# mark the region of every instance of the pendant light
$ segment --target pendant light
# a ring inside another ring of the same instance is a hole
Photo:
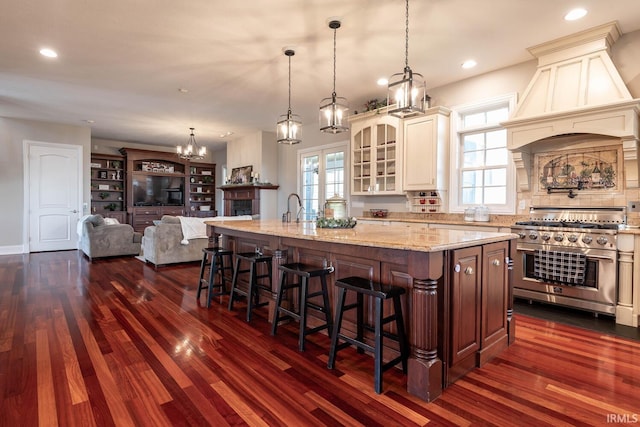
[[[178,155],[181,159],[190,160],[199,160],[204,158],[206,153],[206,147],[199,147],[195,139],[193,126],[190,130],[191,131],[189,139],[186,145],[177,145],[177,151]]]
[[[423,114],[427,100],[424,78],[421,74],[413,72],[408,64],[409,24],[409,0],[406,0],[406,18],[405,41],[405,67],[402,73],[393,74],[389,79],[388,88],[388,105],[390,105],[389,114],[397,117],[404,118],[413,116]]]
[[[284,53],[289,59],[288,102],[288,111],[286,115],[282,115],[277,123],[277,142],[283,144],[287,144],[291,145],[301,143],[301,122],[299,116],[292,114],[291,107],[291,58],[295,53],[295,51],[291,49],[285,49]]]
[[[323,99],[320,104],[319,115],[320,130],[323,132],[336,134],[349,130],[347,113],[349,108],[345,98],[336,96],[336,31],[341,25],[340,20],[331,20],[329,23],[329,28],[333,29],[334,34],[333,43],[333,91],[331,97]]]

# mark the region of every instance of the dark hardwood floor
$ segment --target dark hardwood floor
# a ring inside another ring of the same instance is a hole
[[[423,425],[580,426],[639,421],[640,415],[640,342],[518,314],[516,343],[486,366],[475,370],[445,390],[440,398],[428,404],[406,393],[406,380],[399,369],[384,373],[383,395],[373,393],[373,358],[348,349],[340,352],[335,371],[326,368],[329,339],[324,335],[310,335],[306,353],[298,352],[295,325],[287,325],[271,338],[265,312],[259,312],[250,325],[245,322],[244,304],[238,304],[236,312],[228,312],[225,304],[215,303],[210,310],[199,306],[194,298],[199,265],[191,264],[155,269],[131,257],[101,260],[90,263],[76,251],[0,256],[0,426],[64,426],[273,425],[277,426],[320,425],[408,426]]]

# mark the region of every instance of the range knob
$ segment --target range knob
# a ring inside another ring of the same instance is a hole
[[[567,239],[571,242],[574,243],[578,241],[578,235],[574,234],[570,234]]]
[[[522,239],[526,238],[526,233],[521,231],[521,232],[518,233],[519,238]]]
[[[564,235],[561,233],[557,233],[554,235],[554,239],[556,242],[560,242],[564,240]]]
[[[550,234],[545,232],[546,233],[542,233],[541,236],[540,236],[542,240],[547,241],[551,238],[551,235]]]
[[[608,238],[605,236],[599,236],[596,241],[597,241],[597,243],[601,245],[605,245],[608,241]]]
[[[583,242],[586,244],[590,244],[593,240],[592,236],[588,235],[584,235],[586,236],[583,236],[582,241]]]
[[[528,237],[532,240],[536,240],[538,237],[538,236],[535,232],[531,232],[533,233],[530,233]]]

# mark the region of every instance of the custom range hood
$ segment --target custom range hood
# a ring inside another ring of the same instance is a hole
[[[512,152],[516,166],[518,189],[522,191],[530,191],[530,172],[532,168],[532,154],[537,150],[562,149],[564,139],[576,141],[576,135],[593,136],[597,135],[619,140],[623,147],[626,187],[638,187],[638,152],[640,99],[633,99],[611,59],[609,50],[622,33],[615,21],[572,35],[529,48],[529,52],[538,59],[538,68],[517,106],[513,116],[501,124],[507,129],[508,147]]]

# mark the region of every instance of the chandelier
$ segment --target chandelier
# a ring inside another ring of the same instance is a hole
[[[292,114],[291,107],[291,58],[295,53],[295,51],[291,49],[287,49],[283,52],[289,59],[288,99],[288,111],[286,115],[282,115],[277,123],[277,142],[281,144],[287,144],[291,145],[301,143],[301,122],[298,115]]]
[[[186,145],[177,145],[177,153],[179,158],[187,160],[199,160],[204,158],[206,154],[206,147],[199,147],[195,139],[194,133],[194,129],[192,126],[189,139]]]
[[[424,113],[425,106],[427,102],[427,97],[425,91],[425,83],[422,75],[412,71],[408,64],[409,26],[409,0],[406,0],[406,16],[405,39],[405,66],[403,72],[394,74],[389,78],[388,89],[388,105],[390,105],[388,112],[391,115],[402,118],[410,117]]]
[[[336,96],[336,30],[341,27],[341,22],[337,20],[331,20],[329,23],[329,28],[333,29],[334,34],[333,43],[333,91],[331,97],[323,99],[320,104],[319,115],[320,130],[323,132],[336,134],[349,130],[347,113],[348,109],[347,99]]]

